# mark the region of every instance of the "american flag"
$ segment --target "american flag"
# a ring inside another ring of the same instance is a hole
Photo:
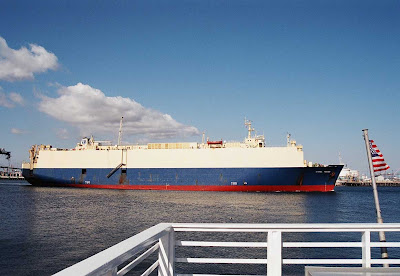
[[[370,148],[371,153],[374,172],[375,173],[382,171],[387,170],[390,168],[386,163],[381,152],[380,152],[378,148],[375,144],[373,140],[369,140]]]

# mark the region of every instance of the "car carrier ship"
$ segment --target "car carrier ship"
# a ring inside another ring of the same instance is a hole
[[[120,145],[120,138],[117,145],[112,145],[89,138],[84,138],[72,149],[65,149],[55,148],[49,145],[33,145],[29,152],[31,161],[22,164],[23,175],[27,181],[33,185],[40,186],[146,190],[224,191],[269,192],[326,192],[334,190],[335,184],[343,165],[316,166],[304,160],[303,147],[288,137],[286,146],[278,147],[269,147],[265,145],[265,135],[253,135],[254,130],[251,126],[251,121],[245,121],[248,134],[243,142],[205,141],[204,133],[202,143],[193,142],[175,143],[149,143],[145,145]],[[121,119],[120,136],[122,124]]]

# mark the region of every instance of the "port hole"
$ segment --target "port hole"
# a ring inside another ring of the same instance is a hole
[[[86,169],[82,169],[82,174],[86,174],[87,169],[86,171]]]
[[[126,168],[125,168],[121,170],[122,174],[126,174],[127,170]]]

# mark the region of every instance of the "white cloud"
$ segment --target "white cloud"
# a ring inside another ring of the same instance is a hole
[[[9,96],[10,100],[17,104],[22,105],[24,105],[24,100],[20,94],[14,92],[10,92],[12,93],[9,93]]]
[[[55,70],[58,66],[58,60],[56,56],[41,46],[34,44],[29,44],[30,48],[22,47],[18,50],[16,50],[9,48],[5,39],[0,36],[0,80],[12,81],[28,79],[34,79],[34,73],[42,73],[48,70]]]
[[[21,129],[16,128],[12,128],[11,131],[12,134],[21,135],[21,134],[25,134],[27,132]]]
[[[15,106],[9,101],[7,96],[4,92],[0,91],[0,106],[6,107],[9,108],[11,108]]]
[[[20,94],[13,92],[9,93],[8,95],[2,91],[1,86],[0,88],[0,106],[11,108],[15,107],[15,104],[22,105],[24,105],[24,100]]]
[[[59,139],[63,139],[64,140],[69,139],[69,134],[67,129],[63,128],[62,129],[58,129],[56,130],[56,134]]]
[[[67,122],[79,128],[82,134],[87,135],[94,133],[107,133],[105,132],[117,133],[121,116],[124,116],[123,129],[125,135],[142,134],[152,138],[166,138],[178,136],[189,136],[198,135],[199,131],[195,127],[183,125],[175,120],[168,114],[164,114],[158,111],[146,108],[132,99],[120,97],[107,97],[103,92],[88,85],[79,83],[75,85],[67,87],[60,87],[58,90],[59,97],[53,98],[42,95],[39,105],[39,110],[61,121]]]

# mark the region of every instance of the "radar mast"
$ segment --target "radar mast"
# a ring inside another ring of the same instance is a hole
[[[251,120],[247,120],[245,117],[245,125],[248,129],[248,139],[251,139],[251,134],[255,129],[251,127],[252,123],[252,121]]]

